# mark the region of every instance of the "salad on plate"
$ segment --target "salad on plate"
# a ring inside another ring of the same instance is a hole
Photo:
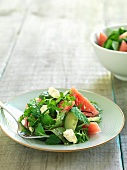
[[[89,100],[78,91],[75,87],[71,87],[71,89],[67,91],[63,92],[56,89],[52,87],[51,87],[46,91],[42,92],[37,98],[31,99],[26,105],[26,107],[22,116],[20,116],[19,121],[22,127],[22,132],[23,132],[27,135],[45,136],[44,140],[47,145],[52,145],[63,144],[67,145],[72,144],[83,143],[86,141],[88,141],[91,135],[94,134],[101,132],[101,130],[99,126],[99,122],[101,121],[101,116],[102,110],[95,101],[91,101]]]

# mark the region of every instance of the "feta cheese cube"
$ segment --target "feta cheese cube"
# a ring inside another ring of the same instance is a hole
[[[40,109],[41,113],[43,113],[48,109],[47,105],[43,105]],[[45,112],[48,113],[49,113],[49,111]]]
[[[77,141],[77,137],[75,135],[74,131],[71,129],[67,129],[67,130],[63,132],[63,136],[70,142],[76,143]]]
[[[29,127],[29,129],[32,133],[34,130],[34,128],[33,127]]]
[[[52,87],[51,86],[48,90],[49,95],[50,95],[54,98],[59,98],[60,96],[60,92],[56,89]]]

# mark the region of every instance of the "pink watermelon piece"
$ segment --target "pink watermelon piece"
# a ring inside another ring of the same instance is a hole
[[[100,45],[102,47],[106,40],[107,40],[107,36],[102,32],[100,32],[99,36],[97,38],[98,45]]]
[[[76,98],[75,101],[75,105],[80,108],[80,109],[86,116],[93,117],[99,114],[98,110],[91,104],[89,100],[85,97],[74,87],[72,87],[71,90],[72,95]]]
[[[88,134],[90,135],[95,134],[101,132],[101,130],[99,126],[96,122],[90,122],[90,124],[89,125],[85,125],[81,128],[88,128]]]
[[[123,40],[120,46],[119,51],[126,52],[127,52],[127,43]]]

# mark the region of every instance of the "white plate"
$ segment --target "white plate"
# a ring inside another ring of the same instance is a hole
[[[97,102],[99,105],[99,107],[103,109],[102,118],[102,122],[98,123],[101,129],[101,133],[97,134],[91,136],[89,140],[84,143],[79,144],[75,144],[67,146],[63,145],[47,145],[43,142],[37,139],[24,139],[19,136],[16,131],[17,129],[17,125],[13,118],[10,117],[7,112],[1,112],[0,117],[1,122],[1,126],[3,130],[10,138],[19,143],[25,146],[36,149],[41,150],[56,152],[69,152],[87,149],[90,148],[103,144],[109,141],[118,135],[121,131],[124,125],[124,115],[120,108],[113,102],[110,100],[98,94],[87,91],[81,90],[79,90],[82,94],[90,100]],[[39,96],[39,94],[43,92],[48,90],[46,89],[42,90],[38,90],[30,92],[25,93],[18,96],[9,101],[6,105],[11,108],[11,107],[15,107],[22,111],[24,111],[26,104],[29,100]],[[66,91],[68,89],[58,89],[62,91]],[[15,112],[15,116],[18,116],[18,112]]]

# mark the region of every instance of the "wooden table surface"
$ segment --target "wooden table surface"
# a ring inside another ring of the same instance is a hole
[[[121,9],[117,1],[91,0],[87,1],[81,0],[12,0],[14,1],[4,0],[0,2],[0,81],[0,101],[6,102],[15,96],[25,92],[37,89],[43,89],[52,86],[56,88],[70,88],[72,85],[79,89],[83,89],[98,93],[109,98],[118,104],[124,112],[125,118],[127,115],[127,82],[116,79],[115,77],[100,64],[90,43],[90,33],[96,29],[101,27],[108,22],[107,15],[111,14],[114,23],[119,21],[123,22],[124,17],[119,17],[119,14],[126,15],[126,11],[127,1],[121,0]],[[67,153],[56,153],[37,150],[26,147],[17,143],[5,135],[1,128],[0,131],[0,170],[74,170],[78,169],[83,170],[127,170],[127,126],[125,121],[125,125],[121,133],[111,141],[97,147],[82,151]],[[107,8],[105,6],[108,1]]]

